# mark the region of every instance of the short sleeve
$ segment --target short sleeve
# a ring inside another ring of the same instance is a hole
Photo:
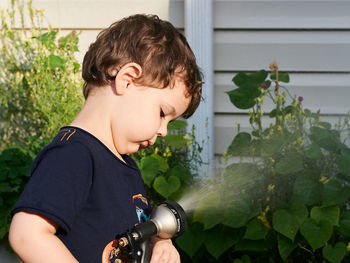
[[[50,219],[59,224],[62,229],[69,232],[74,221],[76,215],[83,205],[88,196],[92,181],[92,170],[93,168],[91,155],[86,147],[78,143],[61,145],[52,147],[39,154],[33,166],[31,177],[13,210],[12,215],[20,211],[25,211],[42,215]]]

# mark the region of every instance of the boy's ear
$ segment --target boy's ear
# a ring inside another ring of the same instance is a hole
[[[115,78],[114,84],[115,86],[113,87],[118,95],[123,95],[126,90],[129,84],[131,84],[136,78],[140,77],[142,73],[142,69],[140,65],[136,63],[132,62],[133,63],[128,63],[121,68],[117,74]]]

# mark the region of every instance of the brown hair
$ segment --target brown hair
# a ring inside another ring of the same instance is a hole
[[[134,80],[136,84],[141,84],[153,87],[159,87],[164,88],[172,84],[175,76],[179,72],[187,88],[188,96],[191,96],[191,101],[187,109],[183,115],[184,119],[190,117],[197,108],[202,97],[202,74],[196,63],[195,57],[186,39],[171,23],[164,21],[153,15],[134,15],[123,19],[114,23],[108,28],[101,31],[97,37],[96,41],[91,44],[83,60],[82,76],[84,80],[84,96],[87,98],[92,85],[97,86],[103,86],[108,84],[116,76],[112,76],[108,73],[111,66],[115,67],[119,69],[128,63],[133,62],[138,63],[142,68],[142,75],[138,78]]]

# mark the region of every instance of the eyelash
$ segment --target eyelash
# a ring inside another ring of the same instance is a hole
[[[165,114],[163,110],[161,109],[160,111],[160,115],[162,118],[165,117]]]

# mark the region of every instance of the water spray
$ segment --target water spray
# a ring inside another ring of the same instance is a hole
[[[165,201],[159,205],[152,211],[150,220],[135,226],[128,232],[117,240],[115,244],[114,262],[123,263],[149,263],[151,258],[150,239],[151,237],[156,236],[166,239],[177,237],[184,233],[187,227],[187,223],[185,211],[183,209],[178,203],[171,201]]]

